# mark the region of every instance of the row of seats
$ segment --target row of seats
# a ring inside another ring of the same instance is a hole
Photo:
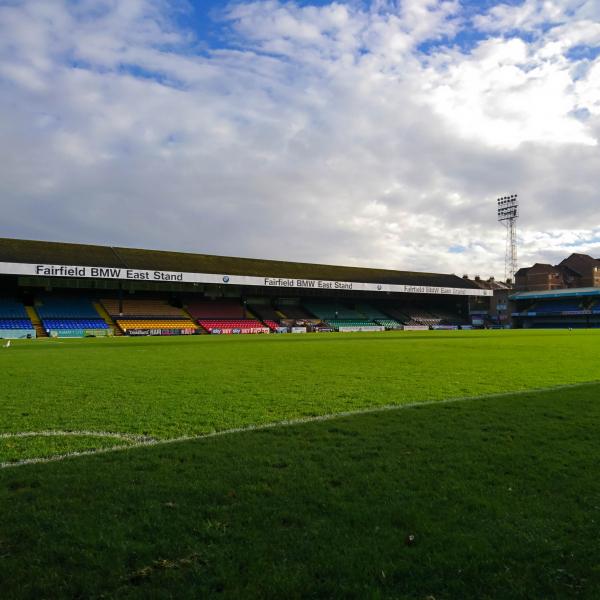
[[[48,319],[101,319],[101,317],[90,299],[53,298],[45,297],[36,299],[35,310],[41,320]]]
[[[397,321],[392,319],[386,318],[382,319],[374,319],[374,321],[378,324],[387,328],[387,329],[391,329],[395,327],[399,327],[402,325]]]
[[[0,319],[0,329],[6,330],[19,329],[34,329],[33,325],[29,319]]]
[[[108,325],[104,320],[99,318],[100,319],[43,319],[42,323],[46,331],[62,329],[109,329]]]
[[[264,319],[263,321],[267,327],[269,327],[272,331],[276,331],[277,329],[280,325],[276,322],[269,319]]]
[[[117,319],[116,322],[123,332],[133,329],[198,329],[198,325],[188,319],[166,320],[168,319],[145,319],[141,320],[129,319]]]
[[[376,326],[377,323],[364,319],[326,319],[325,322],[332,327],[337,331],[339,330],[339,327],[355,327]]]
[[[199,321],[203,328],[209,331],[212,329],[225,329],[240,328],[244,329],[259,328],[263,327],[259,322],[254,319],[237,319],[225,320],[221,319],[209,320],[203,319]]]
[[[29,316],[23,304],[15,301],[7,299],[8,300],[0,300],[0,319],[29,319]]]
[[[154,317],[187,318],[180,309],[171,306],[164,301],[142,300],[122,300],[122,312],[124,317]],[[114,317],[120,316],[119,305],[119,301],[114,299],[101,299],[100,302],[108,314]]]
[[[538,301],[534,308],[528,310],[530,312],[560,312],[579,311],[586,310],[580,300],[554,300],[552,301]]]
[[[243,318],[243,309],[241,305],[232,301],[214,301],[208,300],[206,301],[195,301],[191,302],[186,306],[186,310],[191,317],[197,320],[205,318],[210,319],[239,319]]]
[[[357,304],[355,307],[358,312],[362,314],[367,318],[372,320],[381,319],[386,319],[389,317],[376,308],[370,305],[366,304]]]
[[[317,317],[324,320],[333,319],[360,319],[362,318],[357,312],[346,307],[340,304],[336,305],[332,302],[305,302],[302,307]]]

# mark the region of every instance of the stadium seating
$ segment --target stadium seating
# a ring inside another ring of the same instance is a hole
[[[581,300],[575,299],[558,299],[554,300],[543,300],[537,302],[534,308],[529,309],[529,312],[555,312],[559,313],[573,311],[579,311],[586,310],[582,304]]]
[[[24,305],[23,304],[10,299],[0,299],[0,319],[4,319],[29,320],[29,316]]]
[[[34,329],[33,325],[29,319],[0,319],[0,329],[6,330],[19,329]]]
[[[115,299],[101,299],[100,302],[106,311],[111,317],[135,317],[181,319],[189,319],[181,310],[168,304],[164,301],[144,300],[123,300],[122,304],[123,312],[122,316],[119,313],[119,301]]]
[[[467,324],[467,321],[455,314],[443,309],[435,308],[430,311],[433,316],[438,318],[442,320],[441,323],[443,325],[454,325],[458,326]]]
[[[396,308],[390,307],[386,307],[382,310],[384,310],[387,316],[390,317],[396,321],[401,324],[406,324],[410,320],[408,316]]]
[[[231,329],[235,328],[246,329],[261,328],[264,326],[255,319],[206,319],[201,319],[199,322],[202,327],[208,331],[215,329]]]
[[[279,306],[278,309],[287,318],[297,320],[303,320],[315,318],[300,307],[296,305],[285,305],[283,306]]]
[[[241,305],[232,301],[225,301],[217,300],[213,301],[207,300],[205,301],[195,301],[191,302],[187,305],[186,310],[191,317],[197,320],[206,319],[243,319],[243,309]]]
[[[414,325],[437,326],[442,324],[442,319],[437,317],[426,311],[422,309],[410,308],[403,308],[402,311],[404,313],[410,318],[410,322],[404,323],[407,325]]]
[[[198,325],[188,319],[137,319],[121,319],[117,318],[116,321],[117,324],[123,332],[133,329],[162,329],[166,330],[173,329],[198,329]]]
[[[280,328],[280,325],[274,321],[273,321],[269,319],[264,319],[263,321],[267,327],[268,326],[272,331],[276,331],[279,326]]]
[[[357,321],[364,318],[355,311],[347,308],[339,303],[336,308],[335,302],[317,301],[308,301],[303,304],[303,308],[312,314],[319,318],[329,322],[330,319],[349,319]]]
[[[333,327],[335,331],[339,331],[339,327],[358,327],[373,326],[377,326],[377,323],[364,319],[326,319],[325,321],[329,326]]]
[[[76,329],[109,329],[109,327],[103,318],[99,314],[93,305],[92,300],[79,298],[43,297],[38,297],[36,300],[35,310],[46,332],[53,330]]]
[[[68,319],[64,318],[62,319],[43,319],[42,321],[45,331],[63,329],[109,329],[108,324],[102,319]]]
[[[266,323],[267,320],[277,323],[280,321],[281,317],[276,310],[269,305],[265,304],[250,304],[250,302],[247,306],[250,311],[264,322]]]
[[[390,318],[380,310],[370,305],[364,304],[357,304],[355,307],[358,312],[377,324],[385,327],[388,329],[401,326],[400,322]]]
[[[383,319],[374,319],[375,323],[379,325],[383,326],[387,329],[392,329],[396,327],[400,327],[401,325],[402,324],[397,321],[392,319],[385,318]]]
[[[36,298],[35,310],[42,321],[47,320],[73,319],[82,320],[102,320],[99,314],[93,305],[92,300],[86,299],[58,298]]]

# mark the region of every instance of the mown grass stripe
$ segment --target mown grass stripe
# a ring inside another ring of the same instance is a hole
[[[538,393],[600,384],[599,380],[594,381],[539,388],[497,393],[482,395],[475,395],[445,399],[401,404],[355,410],[310,417],[280,421],[231,429],[195,436],[184,436],[168,439],[159,439],[148,437],[131,444],[78,452],[74,452],[42,458],[24,459],[18,461],[0,463],[0,468],[24,466],[30,464],[51,462],[71,457],[83,456],[169,443],[202,439],[242,432],[258,430],[275,427],[330,420],[348,416],[377,412],[396,410],[420,406],[424,406],[479,399],[485,399],[512,396],[521,394]],[[144,437],[130,434],[120,434],[108,432],[56,432],[57,435],[93,435],[129,439]],[[53,432],[24,432],[15,434],[4,434],[0,437],[10,437],[44,435],[53,435]]]

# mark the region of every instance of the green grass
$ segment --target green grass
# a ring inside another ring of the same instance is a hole
[[[308,598],[486,600],[600,598],[600,481],[597,462],[600,451],[599,384],[549,391],[412,407],[120,451],[0,470],[0,576],[3,599],[87,599]],[[408,535],[415,535],[414,546],[403,545]]]
[[[201,336],[173,338],[53,340],[14,340],[9,349],[0,349],[0,368],[3,374],[1,434],[49,430],[110,432],[168,438],[196,435],[283,420],[411,402],[530,389],[595,380],[598,376],[596,357],[600,354],[600,331],[451,331],[447,332],[395,332],[344,334],[244,336]],[[19,449],[11,448],[14,438],[4,438],[0,443],[0,462],[91,448],[95,440],[73,436],[59,442],[54,438],[23,438]]]

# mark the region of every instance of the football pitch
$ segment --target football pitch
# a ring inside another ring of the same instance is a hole
[[[61,340],[17,340],[0,353],[3,382],[0,451],[0,537],[0,573],[6,598],[427,598],[543,598],[598,597],[600,578],[600,481],[597,458],[600,447],[598,364],[600,331],[473,331]],[[63,460],[29,464],[24,461],[97,451]],[[269,424],[304,419],[308,421],[263,428]],[[359,411],[322,421],[315,417]]]

